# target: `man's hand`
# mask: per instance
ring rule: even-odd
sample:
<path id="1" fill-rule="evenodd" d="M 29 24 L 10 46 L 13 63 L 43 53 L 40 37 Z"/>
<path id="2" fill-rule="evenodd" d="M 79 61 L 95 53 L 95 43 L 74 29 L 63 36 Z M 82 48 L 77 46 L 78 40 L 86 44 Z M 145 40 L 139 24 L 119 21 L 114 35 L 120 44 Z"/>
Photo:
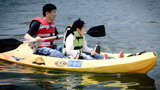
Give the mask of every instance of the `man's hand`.
<path id="1" fill-rule="evenodd" d="M 64 38 L 64 33 L 63 35 L 62 33 L 63 36 L 56 36 L 58 37 L 54 40 L 59 40 Z"/>
<path id="2" fill-rule="evenodd" d="M 56 39 L 54 40 L 57 40 L 64 39 L 62 38 L 64 37 L 60 37 Z"/>
<path id="3" fill-rule="evenodd" d="M 35 38 L 37 42 L 41 42 L 43 40 L 39 37 L 37 37 Z"/>

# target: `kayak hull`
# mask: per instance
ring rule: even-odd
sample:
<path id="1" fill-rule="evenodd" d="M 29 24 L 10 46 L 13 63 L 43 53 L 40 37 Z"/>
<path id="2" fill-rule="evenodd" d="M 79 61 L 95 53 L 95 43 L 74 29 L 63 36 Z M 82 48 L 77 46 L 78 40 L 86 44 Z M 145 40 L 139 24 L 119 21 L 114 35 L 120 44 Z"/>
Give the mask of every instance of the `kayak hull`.
<path id="1" fill-rule="evenodd" d="M 134 56 L 128 57 L 127 56 L 131 54 L 126 54 L 125 53 L 124 58 L 120 58 L 104 60 L 82 60 L 59 58 L 47 56 L 32 54 L 32 49 L 27 45 L 29 44 L 21 44 L 17 49 L 10 51 L 2 53 L 0 53 L 0 60 L 12 62 L 16 63 L 21 64 L 27 65 L 35 67 L 53 69 L 63 70 L 72 71 L 84 72 L 103 73 L 146 73 L 152 69 L 156 64 L 157 60 L 157 56 L 155 53 L 151 52 L 147 52 L 141 55 Z M 117 55 L 118 54 L 107 53 L 109 56 L 116 57 Z"/>

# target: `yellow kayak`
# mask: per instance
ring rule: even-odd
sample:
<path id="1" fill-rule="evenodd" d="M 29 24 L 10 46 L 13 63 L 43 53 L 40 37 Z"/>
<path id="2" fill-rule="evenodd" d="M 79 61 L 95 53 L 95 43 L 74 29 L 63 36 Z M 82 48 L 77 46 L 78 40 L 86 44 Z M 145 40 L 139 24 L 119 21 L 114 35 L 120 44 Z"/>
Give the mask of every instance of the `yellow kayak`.
<path id="1" fill-rule="evenodd" d="M 112 59 L 104 60 L 83 60 L 77 59 L 79 60 L 73 59 L 69 59 L 53 57 L 40 55 L 32 54 L 32 49 L 28 46 L 27 42 L 26 44 L 22 44 L 17 48 L 13 50 L 6 52 L 0 53 L 0 60 L 2 60 L 16 63 L 21 64 L 27 65 L 35 67 L 53 69 L 65 70 L 70 71 L 86 72 L 103 73 L 146 73 L 152 69 L 156 64 L 157 60 L 157 55 L 153 52 L 149 52 L 143 53 L 140 55 L 137 54 L 132 56 L 132 55 L 128 53 L 123 55 L 125 56 L 122 58 L 115 58 L 118 54 L 107 53 L 110 57 L 114 57 Z"/>

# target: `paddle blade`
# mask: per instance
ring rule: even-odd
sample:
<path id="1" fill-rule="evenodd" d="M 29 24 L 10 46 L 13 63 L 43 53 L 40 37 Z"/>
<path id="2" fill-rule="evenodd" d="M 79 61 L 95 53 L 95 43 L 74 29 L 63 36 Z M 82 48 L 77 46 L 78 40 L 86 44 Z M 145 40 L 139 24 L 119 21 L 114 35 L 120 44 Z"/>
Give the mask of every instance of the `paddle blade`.
<path id="1" fill-rule="evenodd" d="M 15 49 L 21 44 L 24 43 L 12 38 L 7 38 L 9 39 L 0 39 L 0 53 L 8 51 Z"/>
<path id="2" fill-rule="evenodd" d="M 105 29 L 104 25 L 101 25 L 93 27 L 88 30 L 87 34 L 93 37 L 101 37 L 105 36 Z"/>

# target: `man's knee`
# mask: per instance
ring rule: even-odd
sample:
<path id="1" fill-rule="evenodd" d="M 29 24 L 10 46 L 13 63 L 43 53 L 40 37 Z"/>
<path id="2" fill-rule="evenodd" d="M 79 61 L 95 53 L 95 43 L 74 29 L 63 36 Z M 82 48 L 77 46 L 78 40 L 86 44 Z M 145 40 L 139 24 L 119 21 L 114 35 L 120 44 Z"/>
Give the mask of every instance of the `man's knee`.
<path id="1" fill-rule="evenodd" d="M 62 46 L 57 46 L 57 50 L 61 52 L 62 52 Z"/>

